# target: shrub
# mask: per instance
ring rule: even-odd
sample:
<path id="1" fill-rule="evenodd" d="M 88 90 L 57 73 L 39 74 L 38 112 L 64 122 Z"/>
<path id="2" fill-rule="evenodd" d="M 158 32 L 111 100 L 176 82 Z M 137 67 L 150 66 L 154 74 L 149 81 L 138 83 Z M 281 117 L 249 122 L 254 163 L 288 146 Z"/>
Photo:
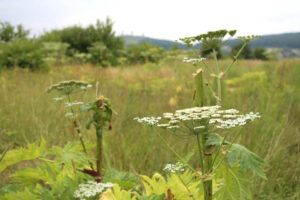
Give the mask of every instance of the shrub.
<path id="1" fill-rule="evenodd" d="M 32 40 L 22 39 L 18 39 L 10 42 L 4 43 L 1 45 L 0 50 L 0 68 L 11 68 L 17 66 L 23 68 L 27 68 L 32 70 L 43 69 L 47 69 L 48 67 L 46 63 L 43 58 L 44 58 L 44 52 L 42 46 L 39 42 Z"/>
<path id="2" fill-rule="evenodd" d="M 253 53 L 250 46 L 247 43 L 243 49 L 240 54 L 240 58 L 243 59 L 253 59 L 254 57 Z M 232 46 L 230 54 L 232 56 L 236 55 L 239 50 L 243 46 L 244 42 L 242 42 L 237 44 L 233 46 Z"/>
<path id="3" fill-rule="evenodd" d="M 255 47 L 253 54 L 254 52 L 254 57 L 257 59 L 264 60 L 268 60 L 268 58 L 266 54 L 266 49 L 262 47 L 257 47 L 256 49 Z"/>
<path id="4" fill-rule="evenodd" d="M 164 54 L 165 52 L 163 48 L 156 46 L 154 46 L 148 43 L 141 43 L 143 44 L 135 45 L 130 45 L 127 49 L 127 54 L 126 52 L 127 57 L 127 61 L 132 64 L 135 63 L 145 63 L 149 62 L 158 63 L 164 56 Z"/>

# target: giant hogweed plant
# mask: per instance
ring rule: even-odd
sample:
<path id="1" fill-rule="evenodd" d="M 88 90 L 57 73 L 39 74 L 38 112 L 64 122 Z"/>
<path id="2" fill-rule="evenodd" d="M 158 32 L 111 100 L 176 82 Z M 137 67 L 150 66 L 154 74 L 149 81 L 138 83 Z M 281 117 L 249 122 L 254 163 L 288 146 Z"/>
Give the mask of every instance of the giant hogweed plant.
<path id="1" fill-rule="evenodd" d="M 96 96 L 96 100 L 83 105 L 82 106 L 83 102 L 72 102 L 70 96 L 77 92 L 84 91 L 93 86 L 90 85 L 90 84 L 83 82 L 71 80 L 72 81 L 65 81 L 51 86 L 47 89 L 47 93 L 48 92 L 56 91 L 62 96 L 54 98 L 54 100 L 67 100 L 66 105 L 67 108 L 70 107 L 70 112 L 66 113 L 65 117 L 70 117 L 77 132 L 84 152 L 84 153 L 88 154 L 83 140 L 81 131 L 77 121 L 78 112 L 75 111 L 74 106 L 82 105 L 78 111 L 93 111 L 93 115 L 86 125 L 86 127 L 88 130 L 93 123 L 96 131 L 96 136 L 97 140 L 96 145 L 96 171 L 94 168 L 93 163 L 90 162 L 90 169 L 84 169 L 83 172 L 89 174 L 93 176 L 97 182 L 101 182 L 103 174 L 101 173 L 103 166 L 103 134 L 104 130 L 108 128 L 110 131 L 111 127 L 112 111 L 111 104 L 109 100 L 103 96 L 99 97 Z"/>
<path id="2" fill-rule="evenodd" d="M 224 38 L 227 34 L 231 37 L 235 36 L 236 31 L 219 30 L 219 31 L 210 32 L 193 37 L 182 38 L 181 40 L 191 47 L 193 47 L 193 43 L 198 42 L 202 43 L 202 50 L 211 50 L 215 63 L 215 73 L 211 73 L 211 77 L 216 81 L 216 91 L 208 84 L 208 80 L 204 80 L 204 70 L 211 72 L 212 69 L 206 64 L 205 59 L 200 57 L 192 58 L 184 58 L 184 62 L 191 63 L 198 68 L 193 77 L 195 81 L 195 89 L 193 97 L 194 101 L 194 107 L 178 110 L 173 113 L 164 113 L 162 117 L 153 117 L 135 118 L 138 122 L 151 127 L 164 144 L 175 154 L 181 163 L 189 168 L 198 178 L 201 183 L 199 186 L 203 187 L 202 191 L 204 200 L 221 199 L 250 199 L 251 197 L 248 187 L 250 180 L 245 174 L 249 169 L 255 174 L 266 180 L 262 167 L 267 165 L 261 158 L 240 144 L 235 143 L 239 135 L 234 136 L 232 141 L 226 140 L 232 129 L 243 126 L 256 119 L 260 118 L 260 114 L 251 112 L 247 114 L 240 114 L 238 110 L 234 109 L 222 109 L 222 80 L 237 60 L 244 47 L 258 36 L 252 36 L 240 37 L 244 42 L 244 44 L 234 57 L 231 63 L 226 67 L 224 71 L 220 71 L 216 50 L 221 48 L 224 43 Z M 179 136 L 186 137 L 194 137 L 197 142 L 197 148 L 199 156 L 199 164 L 200 170 L 195 170 L 192 166 L 188 164 L 188 159 L 182 158 L 168 143 L 157 129 L 164 129 Z M 208 105 L 208 93 L 204 90 L 208 90 L 212 96 L 216 99 L 217 105 Z M 199 68 L 199 64 L 203 64 L 204 69 Z M 189 187 L 186 184 L 187 192 Z M 194 199 L 191 195 L 190 199 Z"/>

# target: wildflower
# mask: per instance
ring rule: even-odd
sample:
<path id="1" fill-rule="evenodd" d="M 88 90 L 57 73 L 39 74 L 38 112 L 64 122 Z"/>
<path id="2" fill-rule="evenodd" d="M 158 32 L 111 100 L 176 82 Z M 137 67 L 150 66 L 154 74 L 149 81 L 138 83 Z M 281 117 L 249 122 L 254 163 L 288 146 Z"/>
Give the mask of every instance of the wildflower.
<path id="1" fill-rule="evenodd" d="M 188 63 L 190 63 L 195 64 L 203 61 L 207 59 L 205 58 L 185 58 L 184 57 L 183 62 Z"/>
<path id="2" fill-rule="evenodd" d="M 159 121 L 160 119 L 161 121 L 161 117 L 144 117 L 142 118 L 136 117 L 133 119 L 140 123 L 147 125 L 152 126 L 156 125 Z"/>
<path id="3" fill-rule="evenodd" d="M 184 165 L 180 162 L 175 163 L 177 164 L 167 164 L 164 168 L 163 170 L 171 173 L 183 172 L 185 169 L 184 170 Z"/>
<path id="4" fill-rule="evenodd" d="M 62 94 L 63 95 L 70 95 L 72 93 L 82 90 L 86 90 L 91 87 L 92 87 L 92 85 L 85 82 L 78 81 L 72 80 L 68 81 L 64 81 L 60 83 L 52 85 L 47 89 L 48 94 L 49 93 L 53 91 L 56 91 Z"/>
<path id="5" fill-rule="evenodd" d="M 85 198 L 87 198 L 94 197 L 102 192 L 107 188 L 109 188 L 113 187 L 113 184 L 111 183 L 99 183 L 92 181 L 88 181 L 88 183 L 86 184 L 81 184 L 79 185 L 79 189 L 74 192 L 74 196 L 75 198 L 79 198 L 81 200 L 85 200 Z"/>
<path id="6" fill-rule="evenodd" d="M 82 102 L 71 102 L 69 103 L 70 102 L 66 103 L 66 106 L 64 107 L 70 107 L 78 105 L 82 105 L 84 103 Z"/>
<path id="7" fill-rule="evenodd" d="M 221 110 L 219 105 L 214 106 L 209 106 L 188 108 L 174 111 L 176 113 L 164 113 L 163 118 L 169 123 L 159 124 L 158 123 L 157 127 L 168 128 L 166 129 L 174 130 L 179 128 L 192 121 L 193 126 L 193 130 L 198 131 L 208 129 L 210 128 L 223 129 L 233 128 L 237 126 L 242 126 L 255 119 L 260 117 L 259 113 L 255 113 L 251 112 L 245 115 L 240 115 L 238 110 L 234 109 Z"/>

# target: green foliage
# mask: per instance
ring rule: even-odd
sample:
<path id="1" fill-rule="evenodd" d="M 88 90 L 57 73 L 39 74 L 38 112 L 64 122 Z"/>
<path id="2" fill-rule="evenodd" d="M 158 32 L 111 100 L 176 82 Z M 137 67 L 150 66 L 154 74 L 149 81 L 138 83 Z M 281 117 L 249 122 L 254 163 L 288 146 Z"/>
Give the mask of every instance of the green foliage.
<path id="1" fill-rule="evenodd" d="M 89 25 L 88 27 L 74 26 L 65 28 L 61 30 L 54 30 L 45 34 L 39 39 L 45 42 L 62 42 L 68 44 L 69 46 L 67 53 L 68 56 L 73 56 L 77 53 L 90 53 L 91 55 L 90 59 L 92 63 L 100 64 L 104 66 L 111 65 L 118 65 L 118 60 L 117 58 L 121 56 L 120 52 L 124 47 L 124 42 L 122 38 L 116 36 L 112 28 L 113 24 L 108 17 L 104 23 L 99 20 L 98 19 L 95 25 Z"/>
<path id="2" fill-rule="evenodd" d="M 48 66 L 44 60 L 44 52 L 42 46 L 39 42 L 32 40 L 22 39 L 18 39 L 10 42 L 4 43 L 0 48 L 0 69 L 3 68 L 9 68 L 16 67 L 27 68 L 31 70 L 37 70 L 39 69 L 44 70 L 48 69 Z"/>
<path id="3" fill-rule="evenodd" d="M 120 200 L 118 199 L 127 200 L 138 200 L 134 197 L 132 197 L 132 192 L 130 191 L 122 190 L 120 186 L 118 184 L 114 184 L 113 190 L 110 190 L 110 189 L 105 192 L 100 196 L 100 200 Z"/>
<path id="4" fill-rule="evenodd" d="M 7 42 L 8 42 L 13 40 L 23 38 L 21 39 L 27 38 L 27 37 L 29 34 L 29 30 L 25 30 L 23 26 L 20 24 L 15 27 L 8 22 L 0 22 L 0 42 L 1 40 Z"/>
<path id="5" fill-rule="evenodd" d="M 187 170 L 182 174 L 170 174 L 166 179 L 161 175 L 159 173 L 155 173 L 151 178 L 147 176 L 141 176 L 143 180 L 143 184 L 145 188 L 147 196 L 148 195 L 154 194 L 158 195 L 167 194 L 168 189 L 170 189 L 171 193 L 174 195 L 174 199 L 201 199 L 203 198 L 203 192 L 199 186 L 199 184 L 201 184 L 200 180 L 195 179 L 195 174 L 188 170 Z"/>
<path id="6" fill-rule="evenodd" d="M 237 144 L 232 144 L 228 151 L 229 151 L 226 155 L 227 160 L 229 164 L 232 168 L 239 159 L 239 165 L 243 172 L 247 172 L 248 168 L 249 169 L 254 173 L 264 179 L 267 180 L 267 178 L 265 174 L 262 169 L 262 166 L 267 166 L 267 163 L 261 158 L 254 153 L 249 150 L 245 147 L 241 145 Z"/>
<path id="7" fill-rule="evenodd" d="M 70 45 L 66 43 L 56 42 L 44 42 L 43 44 L 42 42 L 44 49 L 44 54 L 46 58 L 46 60 L 52 64 L 62 64 L 65 62 L 66 58 L 66 53 L 67 49 L 69 46 Z"/>
<path id="8" fill-rule="evenodd" d="M 152 44 L 146 43 L 141 43 L 143 44 L 135 45 L 130 45 L 126 50 L 126 54 L 127 60 L 130 64 L 143 63 L 151 62 L 153 63 L 157 63 L 162 59 L 164 58 L 164 51 L 161 47 L 155 46 L 150 45 Z"/>
<path id="9" fill-rule="evenodd" d="M 95 126 L 96 130 L 97 131 L 101 132 L 100 129 L 109 128 L 112 117 L 112 110 L 110 100 L 102 96 L 95 101 L 91 102 L 90 102 L 83 106 L 81 108 L 82 111 L 94 111 L 93 117 L 90 119 L 86 125 L 86 128 L 89 129 L 91 124 L 92 124 Z"/>
<path id="10" fill-rule="evenodd" d="M 20 162 L 23 161 L 33 160 L 36 159 L 42 155 L 45 149 L 45 141 L 42 137 L 40 145 L 37 145 L 33 143 L 28 145 L 27 148 L 23 148 L 23 147 L 8 151 L 0 162 L 0 173 L 8 167 L 15 164 Z"/>
<path id="11" fill-rule="evenodd" d="M 266 49 L 262 47 L 258 47 L 256 48 L 255 48 L 253 53 L 255 58 L 257 59 L 264 60 L 268 60 L 267 54 L 266 53 Z"/>
<path id="12" fill-rule="evenodd" d="M 88 51 L 91 56 L 90 59 L 91 62 L 95 64 L 100 64 L 100 65 L 105 67 L 109 65 L 114 65 L 118 64 L 118 62 L 117 58 L 109 48 L 102 42 L 95 42 L 97 43 L 93 43 L 91 47 L 88 48 Z"/>
<path id="13" fill-rule="evenodd" d="M 127 172 L 121 172 L 112 168 L 106 170 L 103 178 L 103 182 L 109 182 L 118 184 L 122 189 L 129 189 L 137 187 L 139 183 L 138 180 L 134 174 Z"/>
<path id="14" fill-rule="evenodd" d="M 237 168 L 231 168 L 226 165 L 222 164 L 219 170 L 216 174 L 217 187 L 216 188 L 213 195 L 214 199 L 227 200 L 247 200 L 252 199 L 251 196 L 252 196 L 250 190 L 249 185 L 250 181 L 248 177 L 244 174 Z"/>
<path id="15" fill-rule="evenodd" d="M 62 148 L 58 146 L 54 146 L 49 150 L 47 151 L 47 155 L 54 155 L 58 158 L 56 158 L 56 163 L 61 164 L 74 162 L 76 166 L 81 168 L 86 167 L 89 163 L 93 161 L 93 158 L 83 152 L 82 151 L 82 147 L 80 143 L 78 142 L 69 142 Z"/>

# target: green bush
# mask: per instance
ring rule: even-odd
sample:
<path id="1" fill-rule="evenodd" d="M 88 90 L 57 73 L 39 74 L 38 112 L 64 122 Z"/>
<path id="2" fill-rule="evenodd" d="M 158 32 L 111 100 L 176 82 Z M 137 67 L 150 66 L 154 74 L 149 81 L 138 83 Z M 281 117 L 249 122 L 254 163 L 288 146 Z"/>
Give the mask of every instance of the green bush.
<path id="1" fill-rule="evenodd" d="M 127 60 L 130 64 L 139 63 L 148 63 L 146 62 L 158 63 L 163 57 L 164 59 L 164 54 L 165 52 L 163 48 L 156 46 L 154 46 L 148 43 L 144 43 L 137 45 L 133 45 L 133 44 L 128 47 L 126 52 Z"/>
<path id="2" fill-rule="evenodd" d="M 239 58 L 242 59 L 254 59 L 254 57 L 251 47 L 247 44 L 241 52 Z M 237 44 L 233 46 L 232 46 L 230 54 L 231 56 L 235 56 L 241 47 L 243 46 L 244 42 L 242 42 Z"/>
<path id="3" fill-rule="evenodd" d="M 3 43 L 0 48 L 0 68 L 11 68 L 17 66 L 23 68 L 27 68 L 31 70 L 43 69 L 47 69 L 49 67 L 48 66 L 44 60 L 44 51 L 42 45 L 38 42 L 33 40 L 21 39 L 17 39 L 10 42 Z"/>
<path id="4" fill-rule="evenodd" d="M 257 47 L 256 49 L 255 47 L 253 54 L 254 52 L 254 57 L 257 59 L 264 60 L 268 60 L 267 54 L 266 53 L 266 49 L 262 47 Z"/>

